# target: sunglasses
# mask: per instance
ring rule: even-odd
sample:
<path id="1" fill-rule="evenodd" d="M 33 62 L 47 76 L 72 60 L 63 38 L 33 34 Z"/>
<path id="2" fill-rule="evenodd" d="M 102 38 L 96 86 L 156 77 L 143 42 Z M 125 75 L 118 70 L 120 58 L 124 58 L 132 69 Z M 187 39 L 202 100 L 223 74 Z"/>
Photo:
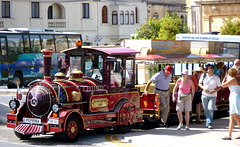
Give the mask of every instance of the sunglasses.
<path id="1" fill-rule="evenodd" d="M 197 73 L 203 73 L 201 71 L 197 71 Z"/>

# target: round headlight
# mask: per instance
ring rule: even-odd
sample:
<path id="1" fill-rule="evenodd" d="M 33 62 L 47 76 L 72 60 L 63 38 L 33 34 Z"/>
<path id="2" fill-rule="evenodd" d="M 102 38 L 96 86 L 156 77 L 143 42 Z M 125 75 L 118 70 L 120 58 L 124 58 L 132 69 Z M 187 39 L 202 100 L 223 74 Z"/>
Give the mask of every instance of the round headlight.
<path id="1" fill-rule="evenodd" d="M 9 107 L 12 109 L 15 109 L 17 105 L 15 100 L 11 100 L 9 103 Z"/>
<path id="2" fill-rule="evenodd" d="M 55 103 L 52 107 L 52 111 L 55 113 L 58 112 L 59 108 L 60 107 L 56 104 Z"/>

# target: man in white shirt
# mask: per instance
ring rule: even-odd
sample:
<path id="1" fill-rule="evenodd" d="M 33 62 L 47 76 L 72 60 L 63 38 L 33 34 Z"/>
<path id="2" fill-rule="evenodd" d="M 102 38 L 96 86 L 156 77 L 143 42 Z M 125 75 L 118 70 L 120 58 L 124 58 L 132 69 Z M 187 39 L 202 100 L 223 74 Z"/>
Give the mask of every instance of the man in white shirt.
<path id="1" fill-rule="evenodd" d="M 204 112 L 206 119 L 206 127 L 210 129 L 212 129 L 213 121 L 214 110 L 216 102 L 217 94 L 217 90 L 218 92 L 221 88 L 221 83 L 220 78 L 216 75 L 214 75 L 214 70 L 213 66 L 209 64 L 208 66 L 207 64 L 207 73 L 201 75 L 199 82 L 199 87 L 203 89 L 202 93 L 202 97 L 201 97 L 204 110 Z"/>
<path id="2" fill-rule="evenodd" d="M 166 128 L 167 127 L 169 126 L 166 124 L 168 116 L 169 110 L 169 85 L 172 75 L 171 76 L 172 71 L 172 67 L 169 65 L 168 65 L 163 69 L 165 70 L 160 71 L 153 76 L 148 82 L 144 91 L 144 92 L 147 96 L 148 92 L 148 89 L 151 83 L 154 82 L 155 84 L 155 93 L 158 93 L 159 95 L 158 100 L 159 98 L 159 115 L 161 110 L 162 112 L 161 120 Z"/>

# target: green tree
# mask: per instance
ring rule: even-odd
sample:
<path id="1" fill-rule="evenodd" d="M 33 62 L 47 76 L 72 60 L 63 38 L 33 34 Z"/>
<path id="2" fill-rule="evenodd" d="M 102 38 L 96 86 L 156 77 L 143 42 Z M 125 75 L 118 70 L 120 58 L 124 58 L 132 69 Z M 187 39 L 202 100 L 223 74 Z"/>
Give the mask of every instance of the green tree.
<path id="1" fill-rule="evenodd" d="M 166 14 L 164 18 L 163 18 L 161 22 L 161 26 L 160 30 L 158 34 L 158 38 L 156 39 L 165 40 L 175 40 L 175 35 L 181 33 L 189 33 L 190 31 L 190 29 L 186 26 L 185 22 L 183 25 L 182 21 L 176 13 L 175 12 L 171 14 L 173 15 L 171 17 L 167 12 Z"/>
<path id="2" fill-rule="evenodd" d="M 158 38 L 158 33 L 160 29 L 160 21 L 156 20 L 156 18 L 150 18 L 148 22 L 146 22 L 142 25 L 141 25 L 140 29 L 136 29 L 137 34 L 136 39 L 153 39 Z"/>
<path id="3" fill-rule="evenodd" d="M 220 27 L 220 31 L 222 35 L 240 35 L 240 16 L 238 16 L 238 19 L 234 20 L 233 20 L 232 16 L 229 16 L 227 20 L 223 21 L 223 25 L 224 26 Z"/>
<path id="4" fill-rule="evenodd" d="M 176 13 L 174 12 L 171 17 L 167 12 L 165 16 L 162 20 L 157 20 L 154 18 L 150 18 L 149 21 L 142 25 L 141 25 L 140 29 L 137 29 L 136 31 L 137 35 L 136 35 L 135 39 L 153 39 L 158 40 L 156 39 L 163 40 L 175 40 L 175 35 L 179 33 L 189 33 L 190 31 L 190 29 L 185 25 L 187 24 L 183 24 L 182 21 Z M 134 39 L 133 37 L 132 39 Z"/>

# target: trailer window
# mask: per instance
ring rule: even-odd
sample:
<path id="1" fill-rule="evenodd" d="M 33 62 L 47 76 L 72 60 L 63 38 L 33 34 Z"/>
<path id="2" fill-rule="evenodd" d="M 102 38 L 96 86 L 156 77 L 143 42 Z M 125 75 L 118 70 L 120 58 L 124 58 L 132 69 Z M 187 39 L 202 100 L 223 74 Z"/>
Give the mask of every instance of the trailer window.
<path id="1" fill-rule="evenodd" d="M 133 84 L 134 82 L 132 77 L 133 77 L 134 68 L 133 70 L 134 64 L 134 60 L 132 59 L 127 59 L 126 62 L 126 72 L 125 83 L 128 84 Z"/>

